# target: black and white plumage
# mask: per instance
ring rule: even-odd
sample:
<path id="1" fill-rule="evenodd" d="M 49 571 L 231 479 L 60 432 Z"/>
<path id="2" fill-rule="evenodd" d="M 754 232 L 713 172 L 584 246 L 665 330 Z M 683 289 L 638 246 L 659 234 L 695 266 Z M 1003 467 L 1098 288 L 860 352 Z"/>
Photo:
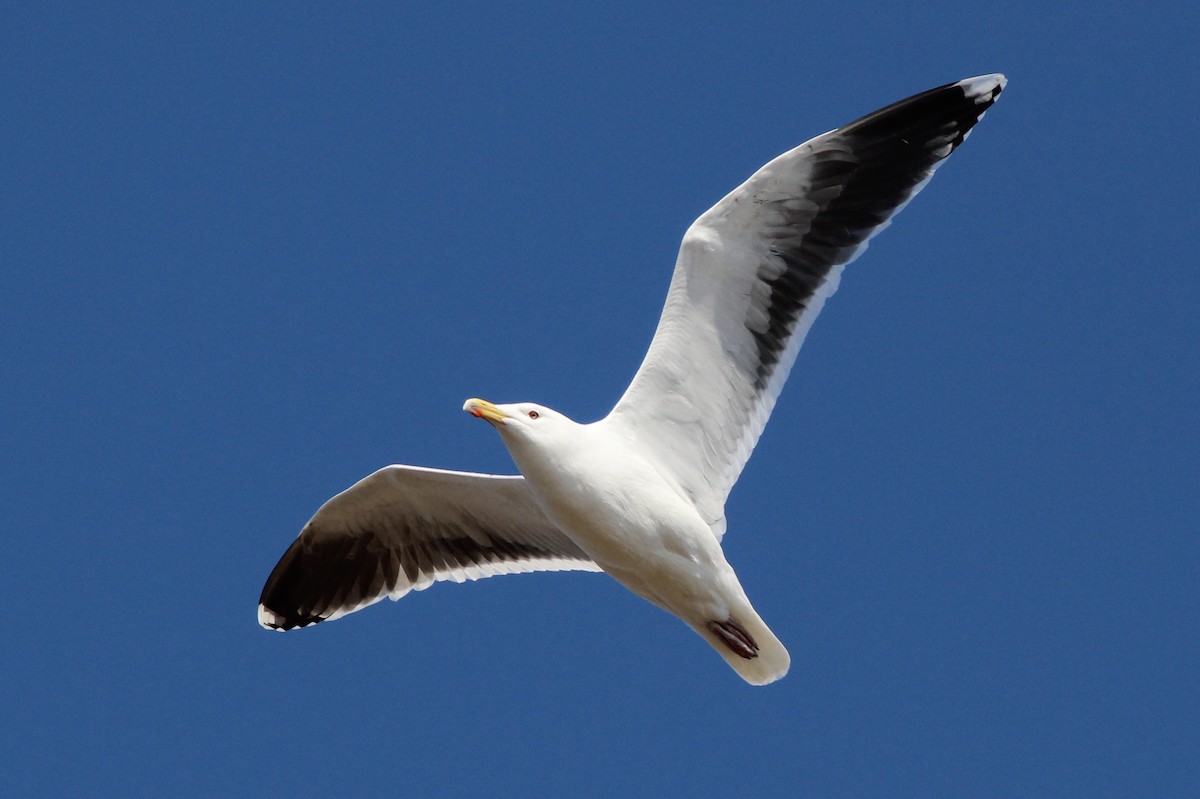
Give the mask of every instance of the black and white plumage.
<path id="1" fill-rule="evenodd" d="M 396 465 L 375 472 L 323 504 L 283 556 L 263 591 L 258 617 L 264 626 L 286 630 L 335 619 L 387 597 L 394 599 L 442 580 L 461 582 L 500 574 L 561 570 L 602 571 L 540 511 L 522 476 L 478 474 Z"/>
<path id="2" fill-rule="evenodd" d="M 768 163 L 694 222 L 685 234 L 665 306 L 648 353 L 628 389 L 607 418 L 583 426 L 544 406 L 468 400 L 465 409 L 495 425 L 522 475 L 499 477 L 392 465 L 364 479 L 323 505 L 276 566 L 260 596 L 259 621 L 268 628 L 290 629 L 340 617 L 388 596 L 394 599 L 439 580 L 463 581 L 502 573 L 566 569 L 606 571 L 631 590 L 679 617 L 703 636 L 748 683 L 765 684 L 785 675 L 790 661 L 786 650 L 754 610 L 721 549 L 726 498 L 758 440 L 808 330 L 838 283 L 842 270 L 920 189 L 995 101 L 1006 83 L 1002 75 L 988 75 L 954 83 L 913 96 L 802 144 Z"/>

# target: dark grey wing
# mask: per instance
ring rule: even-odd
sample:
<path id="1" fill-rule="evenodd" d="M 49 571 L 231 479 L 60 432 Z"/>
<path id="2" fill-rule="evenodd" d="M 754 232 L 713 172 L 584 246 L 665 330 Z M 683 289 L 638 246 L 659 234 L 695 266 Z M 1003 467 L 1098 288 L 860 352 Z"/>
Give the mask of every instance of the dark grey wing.
<path id="1" fill-rule="evenodd" d="M 666 303 L 650 349 L 629 387 L 605 422 L 642 444 L 691 499 L 718 537 L 724 532 L 724 501 L 758 440 L 806 334 L 827 299 L 835 291 L 842 268 L 865 250 L 868 242 L 921 189 L 995 101 L 1006 83 L 1000 74 L 963 80 L 908 98 L 809 141 L 771 161 L 695 221 L 684 236 Z"/>
<path id="2" fill-rule="evenodd" d="M 394 599 L 442 580 L 460 582 L 506 573 L 567 570 L 601 571 L 594 563 L 541 512 L 522 477 L 466 473 L 395 465 L 377 471 L 323 504 L 282 557 L 263 587 L 257 616 L 262 627 L 286 631 L 341 617 L 388 597 Z"/>

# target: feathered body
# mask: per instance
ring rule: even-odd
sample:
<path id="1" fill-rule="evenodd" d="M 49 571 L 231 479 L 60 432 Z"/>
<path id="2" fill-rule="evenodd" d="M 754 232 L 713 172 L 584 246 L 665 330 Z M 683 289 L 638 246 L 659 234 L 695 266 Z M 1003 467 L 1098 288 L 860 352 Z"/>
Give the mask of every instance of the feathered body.
<path id="1" fill-rule="evenodd" d="M 503 422 L 495 424 L 517 467 L 527 481 L 540 508 L 591 560 L 631 591 L 681 619 L 707 640 L 749 683 L 762 685 L 785 675 L 791 660 L 786 650 L 753 609 L 713 530 L 676 482 L 606 420 L 583 425 L 540 405 L 496 406 L 504 413 Z M 755 648 L 752 658 L 736 654 L 708 624 L 732 619 L 747 631 Z M 529 420 L 530 409 L 538 418 Z"/>

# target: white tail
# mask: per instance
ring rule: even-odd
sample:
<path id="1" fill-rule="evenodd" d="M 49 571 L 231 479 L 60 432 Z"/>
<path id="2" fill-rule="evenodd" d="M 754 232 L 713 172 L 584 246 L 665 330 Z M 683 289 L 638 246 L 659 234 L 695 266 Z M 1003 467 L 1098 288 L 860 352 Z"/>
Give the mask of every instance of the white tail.
<path id="1" fill-rule="evenodd" d="M 767 685 L 785 676 L 790 666 L 790 656 L 788 651 L 747 602 L 735 615 L 723 622 L 711 621 L 701 625 L 691 624 L 692 628 L 710 644 L 745 681 L 753 685 Z"/>

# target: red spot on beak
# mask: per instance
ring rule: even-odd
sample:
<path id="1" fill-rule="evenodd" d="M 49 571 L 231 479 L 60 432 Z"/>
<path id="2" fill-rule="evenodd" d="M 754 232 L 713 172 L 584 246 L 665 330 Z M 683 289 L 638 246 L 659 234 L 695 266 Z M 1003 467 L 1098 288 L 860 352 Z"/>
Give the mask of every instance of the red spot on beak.
<path id="1" fill-rule="evenodd" d="M 482 413 L 477 406 L 471 409 L 470 414 L 476 418 L 482 418 Z"/>

